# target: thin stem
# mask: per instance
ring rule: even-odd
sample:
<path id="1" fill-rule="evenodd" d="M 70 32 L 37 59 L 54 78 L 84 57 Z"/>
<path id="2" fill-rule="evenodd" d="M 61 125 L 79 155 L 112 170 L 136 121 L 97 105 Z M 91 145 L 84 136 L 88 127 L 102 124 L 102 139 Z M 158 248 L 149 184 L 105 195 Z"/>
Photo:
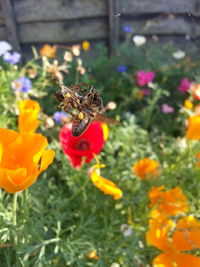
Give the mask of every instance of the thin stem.
<path id="1" fill-rule="evenodd" d="M 13 196 L 13 228 L 14 226 L 13 235 L 13 239 L 15 254 L 16 263 L 18 262 L 17 253 L 17 248 L 18 240 L 16 228 L 17 224 L 17 201 L 18 193 L 15 193 Z"/>
<path id="2" fill-rule="evenodd" d="M 17 213 L 16 215 L 17 211 L 17 201 L 18 193 L 15 193 L 13 196 L 13 226 L 16 226 L 17 224 Z"/>

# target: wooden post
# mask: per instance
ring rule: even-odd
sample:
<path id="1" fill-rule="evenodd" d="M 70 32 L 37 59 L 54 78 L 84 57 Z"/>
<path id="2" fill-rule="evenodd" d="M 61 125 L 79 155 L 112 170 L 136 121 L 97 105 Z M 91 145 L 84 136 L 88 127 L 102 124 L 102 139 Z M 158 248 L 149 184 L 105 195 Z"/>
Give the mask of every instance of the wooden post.
<path id="1" fill-rule="evenodd" d="M 119 24 L 120 14 L 118 6 L 118 0 L 108 0 L 109 19 L 109 55 L 112 56 L 115 54 L 115 49 L 117 45 L 119 40 L 118 41 L 119 35 Z"/>
<path id="2" fill-rule="evenodd" d="M 15 21 L 12 5 L 11 2 L 11 0 L 0 0 L 1 7 L 3 14 L 6 31 L 7 40 L 12 46 L 14 50 L 20 50 L 19 42 L 18 40 Z"/>

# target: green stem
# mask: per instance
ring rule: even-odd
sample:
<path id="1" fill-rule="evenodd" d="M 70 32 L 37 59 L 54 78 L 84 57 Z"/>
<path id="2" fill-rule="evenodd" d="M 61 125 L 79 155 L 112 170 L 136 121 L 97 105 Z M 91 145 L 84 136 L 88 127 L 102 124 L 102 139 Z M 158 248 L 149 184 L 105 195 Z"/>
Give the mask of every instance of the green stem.
<path id="1" fill-rule="evenodd" d="M 13 234 L 13 239 L 15 254 L 16 263 L 18 262 L 17 253 L 17 248 L 18 240 L 16 228 L 17 224 L 17 201 L 18 193 L 15 193 L 13 196 L 13 229 L 14 227 Z"/>
<path id="2" fill-rule="evenodd" d="M 13 196 L 13 226 L 16 226 L 17 224 L 17 213 L 16 215 L 17 211 L 17 201 L 18 193 L 15 193 Z"/>
<path id="3" fill-rule="evenodd" d="M 151 119 L 152 119 L 152 115 L 155 107 L 162 94 L 161 90 L 157 91 L 155 96 L 152 100 L 148 108 L 146 114 L 147 112 L 146 117 L 144 123 L 144 128 L 147 129 L 149 127 Z"/>

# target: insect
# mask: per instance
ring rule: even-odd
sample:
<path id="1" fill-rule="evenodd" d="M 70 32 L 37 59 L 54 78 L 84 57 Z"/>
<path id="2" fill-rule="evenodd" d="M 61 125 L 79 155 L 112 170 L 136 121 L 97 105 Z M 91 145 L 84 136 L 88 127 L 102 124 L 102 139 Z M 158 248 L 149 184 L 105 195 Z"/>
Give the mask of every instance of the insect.
<path id="1" fill-rule="evenodd" d="M 73 118 L 72 125 L 72 135 L 75 137 L 82 135 L 92 122 L 95 120 L 109 124 L 117 124 L 120 123 L 116 120 L 102 115 L 104 113 L 103 102 L 98 92 L 92 87 L 90 88 L 89 92 L 84 95 L 80 95 L 79 92 L 84 90 L 80 84 L 76 86 L 72 86 L 69 88 L 60 83 L 57 79 L 56 82 L 61 90 L 56 93 L 56 97 L 59 102 L 61 102 L 60 107 L 64 108 L 64 111 L 70 114 Z"/>

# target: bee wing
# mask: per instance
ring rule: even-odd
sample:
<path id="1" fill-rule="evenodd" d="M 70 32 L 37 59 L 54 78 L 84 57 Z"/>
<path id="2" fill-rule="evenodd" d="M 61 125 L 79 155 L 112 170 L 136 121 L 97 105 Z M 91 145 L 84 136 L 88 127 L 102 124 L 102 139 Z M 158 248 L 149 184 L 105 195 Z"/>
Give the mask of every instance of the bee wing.
<path id="1" fill-rule="evenodd" d="M 84 117 L 81 121 L 78 116 L 78 115 L 75 116 L 72 123 L 72 135 L 75 137 L 77 137 L 83 134 L 88 127 L 91 123 L 93 120 L 93 118 L 87 117 L 84 113 Z"/>
<path id="2" fill-rule="evenodd" d="M 112 118 L 104 116 L 100 114 L 96 114 L 95 116 L 95 120 L 99 121 L 100 122 L 104 122 L 108 124 L 120 124 L 120 122 Z"/>

